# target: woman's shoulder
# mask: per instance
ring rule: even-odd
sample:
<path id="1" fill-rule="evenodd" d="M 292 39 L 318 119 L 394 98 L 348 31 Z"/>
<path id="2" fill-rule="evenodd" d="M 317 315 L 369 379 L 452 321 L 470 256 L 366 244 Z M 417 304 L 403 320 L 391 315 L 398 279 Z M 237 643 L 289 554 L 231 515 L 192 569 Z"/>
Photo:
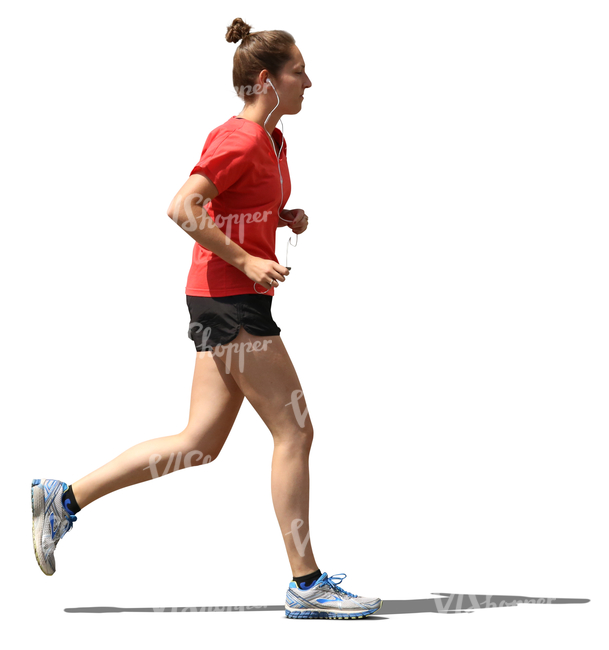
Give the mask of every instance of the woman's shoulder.
<path id="1" fill-rule="evenodd" d="M 245 123 L 247 120 L 238 119 L 233 116 L 210 131 L 206 141 L 206 147 L 216 142 L 217 146 L 223 144 L 243 150 L 253 149 L 257 146 L 260 135 L 256 129 Z"/>

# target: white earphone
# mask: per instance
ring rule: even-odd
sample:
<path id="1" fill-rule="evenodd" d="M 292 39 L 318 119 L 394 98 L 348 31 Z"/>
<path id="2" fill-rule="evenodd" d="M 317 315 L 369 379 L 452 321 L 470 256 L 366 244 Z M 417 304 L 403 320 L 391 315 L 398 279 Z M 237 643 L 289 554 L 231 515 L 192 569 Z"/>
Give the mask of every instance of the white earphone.
<path id="1" fill-rule="evenodd" d="M 280 119 L 282 126 L 282 141 L 280 149 L 278 153 L 276 152 L 278 163 L 278 169 L 280 177 L 281 192 L 281 196 L 280 211 L 283 201 L 283 182 L 279 160 L 280 160 L 280 154 L 283 147 L 283 133 L 284 129 L 283 124 L 281 118 Z M 278 100 L 277 104 L 269 114 L 266 119 L 264 125 L 266 131 L 266 124 L 272 113 L 279 105 L 280 101 L 279 96 L 270 78 L 267 78 L 267 82 L 273 89 L 276 94 Z M 269 135 L 274 151 L 276 151 L 275 144 L 271 135 L 267 131 L 267 135 Z M 279 214 L 279 218 L 289 223 L 289 220 L 285 220 Z"/>
<path id="2" fill-rule="evenodd" d="M 282 128 L 282 141 L 280 149 L 278 153 L 276 152 L 281 190 L 281 199 L 279 211 L 280 213 L 283 200 L 283 182 L 280 164 L 280 154 L 283 147 L 283 138 L 284 126 L 280 117 Z M 266 82 L 273 88 L 278 100 L 277 104 L 269 114 L 264 123 L 264 127 L 266 132 L 266 124 L 272 113 L 279 105 L 280 101 L 279 96 L 270 78 L 267 78 Z M 254 290 L 258 293 L 266 294 L 273 285 L 263 292 L 258 292 L 256 288 L 256 283 L 254 283 Z M 267 132 L 273 146 L 274 151 L 276 151 L 275 143 L 272 136 Z M 291 223 L 291 220 L 286 220 L 279 214 L 279 218 L 287 223 Z M 296 235 L 296 243 L 298 240 L 298 235 Z M 286 262 L 287 260 L 287 251 L 286 253 Z"/>

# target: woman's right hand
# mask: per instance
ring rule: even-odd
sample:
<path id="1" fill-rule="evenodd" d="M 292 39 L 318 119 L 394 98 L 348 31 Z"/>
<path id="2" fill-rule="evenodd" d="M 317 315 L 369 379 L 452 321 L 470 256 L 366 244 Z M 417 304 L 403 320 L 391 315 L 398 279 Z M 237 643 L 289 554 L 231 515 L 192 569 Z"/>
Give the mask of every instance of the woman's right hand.
<path id="1" fill-rule="evenodd" d="M 290 271 L 285 267 L 274 261 L 250 255 L 244 264 L 243 271 L 250 280 L 267 288 L 278 286 L 277 282 L 283 282 Z"/>

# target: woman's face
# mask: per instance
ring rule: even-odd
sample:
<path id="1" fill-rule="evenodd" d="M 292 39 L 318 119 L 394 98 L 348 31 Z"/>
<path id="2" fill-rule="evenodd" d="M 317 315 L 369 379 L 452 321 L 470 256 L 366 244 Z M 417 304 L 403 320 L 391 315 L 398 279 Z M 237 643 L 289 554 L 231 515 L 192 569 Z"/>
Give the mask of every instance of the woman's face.
<path id="1" fill-rule="evenodd" d="M 292 48 L 292 57 L 284 66 L 275 85 L 280 98 L 280 106 L 283 114 L 296 114 L 301 110 L 305 89 L 310 88 L 312 84 L 305 71 L 305 63 L 298 48 L 295 44 Z M 271 96 L 275 95 L 270 88 Z"/>

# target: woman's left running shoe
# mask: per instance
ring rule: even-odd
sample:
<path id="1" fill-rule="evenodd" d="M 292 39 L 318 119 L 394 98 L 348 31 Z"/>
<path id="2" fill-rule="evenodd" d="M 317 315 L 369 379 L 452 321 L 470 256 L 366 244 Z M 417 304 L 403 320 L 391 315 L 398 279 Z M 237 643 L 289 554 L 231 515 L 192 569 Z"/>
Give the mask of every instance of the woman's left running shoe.
<path id="1" fill-rule="evenodd" d="M 53 575 L 55 568 L 54 552 L 59 541 L 73 526 L 73 522 L 77 520 L 76 516 L 66 511 L 62 502 L 62 494 L 68 488 L 67 484 L 60 481 L 48 479 L 34 479 L 31 484 L 31 495 L 33 520 L 32 529 L 35 554 L 39 566 L 46 575 Z"/>
<path id="2" fill-rule="evenodd" d="M 338 585 L 347 575 L 343 573 L 328 577 L 327 573 L 323 573 L 321 577 L 310 587 L 306 589 L 300 589 L 295 581 L 291 581 L 286 596 L 285 615 L 290 618 L 308 618 L 355 619 L 367 617 L 380 609 L 383 601 L 379 598 L 368 598 L 355 595 L 342 589 Z"/>

